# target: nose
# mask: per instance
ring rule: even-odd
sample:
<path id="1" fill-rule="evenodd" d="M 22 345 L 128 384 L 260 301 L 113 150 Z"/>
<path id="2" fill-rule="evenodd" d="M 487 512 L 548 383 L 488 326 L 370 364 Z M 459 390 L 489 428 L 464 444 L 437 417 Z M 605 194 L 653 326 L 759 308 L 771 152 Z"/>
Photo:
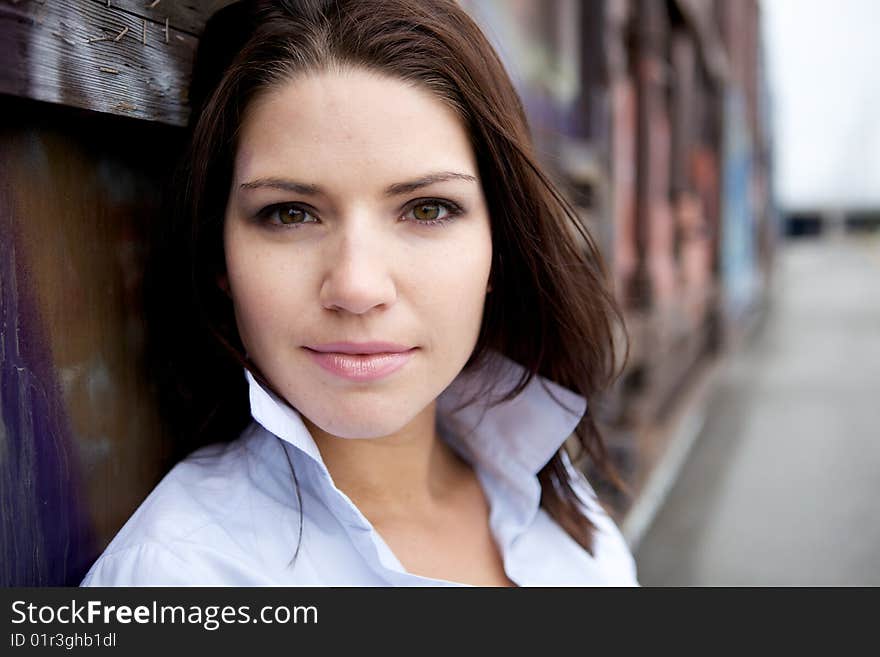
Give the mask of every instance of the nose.
<path id="1" fill-rule="evenodd" d="M 387 307 L 393 304 L 398 296 L 392 272 L 393 257 L 388 248 L 389 235 L 377 235 L 374 226 L 371 230 L 364 221 L 361 226 L 353 225 L 339 229 L 339 233 L 329 240 L 325 259 L 326 269 L 320 290 L 320 302 L 325 309 L 336 311 L 343 311 L 359 315 L 364 314 L 375 308 Z"/>

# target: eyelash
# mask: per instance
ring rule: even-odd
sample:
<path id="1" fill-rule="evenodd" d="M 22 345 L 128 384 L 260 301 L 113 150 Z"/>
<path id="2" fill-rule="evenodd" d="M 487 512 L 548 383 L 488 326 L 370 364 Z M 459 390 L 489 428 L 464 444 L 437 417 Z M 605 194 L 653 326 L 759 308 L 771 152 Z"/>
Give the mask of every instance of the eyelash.
<path id="1" fill-rule="evenodd" d="M 447 200 L 432 198 L 422 198 L 409 203 L 405 208 L 404 215 L 420 206 L 431 205 L 439 206 L 447 211 L 446 216 L 437 219 L 427 220 L 412 219 L 407 221 L 420 225 L 436 227 L 449 224 L 465 212 L 457 203 Z M 294 208 L 308 214 L 314 218 L 317 218 L 311 209 L 299 203 L 290 202 L 274 204 L 266 207 L 257 212 L 256 218 L 261 222 L 269 225 L 274 228 L 283 229 L 295 229 L 312 222 L 302 222 L 285 224 L 281 222 L 270 222 L 276 211 L 290 208 Z"/>

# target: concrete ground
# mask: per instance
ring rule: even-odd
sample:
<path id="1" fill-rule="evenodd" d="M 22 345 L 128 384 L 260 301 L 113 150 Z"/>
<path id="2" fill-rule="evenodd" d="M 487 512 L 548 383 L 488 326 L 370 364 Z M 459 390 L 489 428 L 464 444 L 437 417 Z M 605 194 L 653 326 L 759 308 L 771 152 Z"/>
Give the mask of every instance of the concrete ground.
<path id="1" fill-rule="evenodd" d="M 760 330 L 724 364 L 706 410 L 706 422 L 672 488 L 636 550 L 640 581 L 644 586 L 763 585 L 880 585 L 880 239 L 876 236 L 795 241 L 779 250 L 771 306 Z"/>

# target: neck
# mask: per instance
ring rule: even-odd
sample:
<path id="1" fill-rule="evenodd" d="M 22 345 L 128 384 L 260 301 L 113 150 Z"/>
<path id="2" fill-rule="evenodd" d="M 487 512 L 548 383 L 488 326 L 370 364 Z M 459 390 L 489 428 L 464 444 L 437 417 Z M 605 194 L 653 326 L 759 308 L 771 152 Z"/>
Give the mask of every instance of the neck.
<path id="1" fill-rule="evenodd" d="M 438 435 L 436 429 L 436 402 L 427 407 L 408 424 L 391 435 L 367 439 L 349 439 L 336 437 L 322 430 L 303 417 L 336 486 L 374 523 L 380 518 L 412 516 L 423 517 L 445 501 L 456 488 L 455 484 L 469 467 Z"/>

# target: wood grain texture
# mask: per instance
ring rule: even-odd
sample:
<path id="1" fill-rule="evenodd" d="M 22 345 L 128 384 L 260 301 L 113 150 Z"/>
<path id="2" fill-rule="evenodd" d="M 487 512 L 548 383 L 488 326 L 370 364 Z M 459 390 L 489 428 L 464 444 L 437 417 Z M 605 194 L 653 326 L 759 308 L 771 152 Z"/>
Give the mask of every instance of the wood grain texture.
<path id="1" fill-rule="evenodd" d="M 183 2 L 179 0 L 160 0 L 156 2 L 152 0 L 110 0 L 110 7 L 134 16 L 158 23 L 164 27 L 165 19 L 169 18 L 169 23 L 178 30 L 196 36 L 200 34 L 209 16 L 222 7 L 231 3 L 234 0 L 188 0 Z M 89 0 L 106 8 L 107 0 Z"/>
<path id="2" fill-rule="evenodd" d="M 210 15 L 230 0 L 177 2 L 162 0 L 151 8 L 152 1 L 111 0 L 109 8 L 105 0 L 0 0 L 0 93 L 181 126 L 186 124 L 189 114 L 187 91 L 199 32 Z"/>

